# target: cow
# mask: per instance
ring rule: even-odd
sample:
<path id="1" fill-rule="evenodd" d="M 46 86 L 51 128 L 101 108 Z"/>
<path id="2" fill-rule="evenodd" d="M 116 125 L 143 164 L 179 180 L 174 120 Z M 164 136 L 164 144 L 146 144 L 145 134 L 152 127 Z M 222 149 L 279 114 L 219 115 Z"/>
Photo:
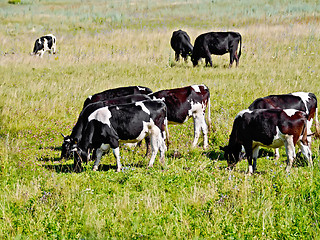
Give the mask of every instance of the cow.
<path id="1" fill-rule="evenodd" d="M 146 95 L 153 92 L 152 91 L 150 88 L 149 88 L 141 86 L 129 86 L 127 87 L 122 87 L 111 89 L 106 90 L 102 92 L 94 94 L 94 95 L 88 97 L 85 101 L 83 107 L 84 108 L 89 104 L 94 102 L 101 101 L 124 96 L 129 95 L 142 94 Z"/>
<path id="2" fill-rule="evenodd" d="M 224 156 L 228 163 L 228 167 L 232 168 L 240 159 L 240 154 L 243 145 L 247 156 L 248 164 L 248 173 L 251 174 L 256 170 L 256 162 L 259 150 L 259 146 L 274 148 L 278 148 L 284 145 L 286 149 L 287 157 L 287 162 L 286 171 L 289 172 L 295 157 L 295 146 L 297 143 L 304 156 L 308 159 L 310 166 L 313 166 L 311 149 L 309 148 L 307 138 L 307 121 L 308 117 L 305 112 L 292 109 L 257 109 L 251 110 L 247 109 L 238 113 L 234 121 L 233 126 L 228 145 L 224 147 L 219 148 L 224 151 Z"/>
<path id="3" fill-rule="evenodd" d="M 203 147 L 206 149 L 208 146 L 208 127 L 205 120 L 205 114 L 206 108 L 208 108 L 207 119 L 210 130 L 211 125 L 210 112 L 210 95 L 209 88 L 204 85 L 193 85 L 180 88 L 171 89 L 158 91 L 159 92 L 150 93 L 149 96 L 153 99 L 160 99 L 164 101 L 167 106 L 167 112 L 168 124 L 181 124 L 187 121 L 191 116 L 194 121 L 194 139 L 192 145 L 194 147 L 196 146 L 201 132 L 202 130 L 203 136 Z M 168 133 L 167 131 L 167 138 L 169 138 Z"/>
<path id="4" fill-rule="evenodd" d="M 320 136 L 319 127 L 318 116 L 317 99 L 314 93 L 306 92 L 293 92 L 293 93 L 277 95 L 271 95 L 264 97 L 256 99 L 248 108 L 249 110 L 260 109 L 275 109 L 273 108 L 282 109 L 294 109 L 302 111 L 307 114 L 307 130 L 309 147 L 311 147 L 311 134 L 312 136 L 311 127 L 314 119 L 315 125 L 315 130 L 316 128 L 315 136 L 318 137 Z M 279 157 L 279 151 L 277 147 L 275 150 L 275 158 L 278 159 Z"/>
<path id="5" fill-rule="evenodd" d="M 62 134 L 63 138 L 62 148 L 61 153 L 61 159 L 65 158 L 66 159 L 70 158 L 72 155 L 72 147 L 75 143 L 80 141 L 82 137 L 83 128 L 87 125 L 89 115 L 94 111 L 98 109 L 106 106 L 123 104 L 132 103 L 145 100 L 150 100 L 150 96 L 139 94 L 135 94 L 137 95 L 131 95 L 115 98 L 108 100 L 100 101 L 89 104 L 82 110 L 75 125 L 72 130 L 71 134 L 66 136 Z M 148 147 L 149 145 L 147 143 L 147 154 L 148 152 Z"/>
<path id="6" fill-rule="evenodd" d="M 46 51 L 51 52 L 51 50 L 54 55 L 56 52 L 56 38 L 53 34 L 49 34 L 39 38 L 35 41 L 34 48 L 32 54 L 33 55 L 38 55 L 41 57 L 43 57 L 43 55 Z"/>
<path id="7" fill-rule="evenodd" d="M 201 58 L 205 58 L 206 65 L 210 64 L 212 68 L 212 63 L 211 54 L 219 55 L 223 55 L 229 52 L 230 54 L 230 61 L 229 68 L 231 68 L 235 59 L 236 62 L 236 66 L 238 66 L 241 54 L 241 50 L 242 38 L 239 32 L 209 32 L 200 35 L 196 38 L 191 59 L 194 67 L 196 66 Z M 239 53 L 237 53 L 239 42 L 240 44 Z"/>
<path id="8" fill-rule="evenodd" d="M 89 115 L 87 125 L 83 130 L 81 140 L 73 146 L 74 156 L 74 171 L 77 172 L 82 171 L 81 162 L 89 160 L 89 154 L 92 149 L 97 149 L 96 153 L 97 157 L 92 170 L 97 171 L 101 158 L 103 152 L 107 151 L 111 148 L 117 161 L 117 172 L 121 171 L 121 167 L 119 148 L 119 142 L 138 142 L 145 138 L 146 134 L 150 136 L 152 153 L 148 166 L 152 167 L 158 151 L 160 149 L 160 161 L 163 166 L 164 164 L 164 155 L 166 150 L 165 139 L 165 129 L 167 125 L 166 106 L 164 102 L 160 100 L 147 100 L 129 104 L 108 106 L 100 108 L 94 111 Z"/>
<path id="9" fill-rule="evenodd" d="M 179 62 L 179 58 L 180 54 L 187 62 L 187 57 L 192 55 L 193 47 L 190 41 L 190 37 L 189 36 L 186 32 L 181 30 L 178 30 L 173 32 L 170 43 L 172 48 L 175 52 L 175 60 Z"/>

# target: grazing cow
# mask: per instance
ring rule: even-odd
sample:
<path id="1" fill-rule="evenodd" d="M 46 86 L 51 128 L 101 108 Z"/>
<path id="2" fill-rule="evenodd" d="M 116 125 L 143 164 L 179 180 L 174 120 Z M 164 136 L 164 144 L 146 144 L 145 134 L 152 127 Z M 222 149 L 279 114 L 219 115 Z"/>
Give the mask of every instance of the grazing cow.
<path id="1" fill-rule="evenodd" d="M 165 141 L 165 130 L 167 121 L 166 116 L 166 106 L 162 100 L 148 100 L 129 104 L 108 106 L 97 109 L 89 115 L 87 125 L 83 131 L 81 140 L 74 147 L 73 151 L 75 151 L 74 166 L 74 170 L 77 172 L 82 170 L 81 163 L 83 161 L 88 161 L 90 152 L 92 149 L 96 149 L 97 158 L 94 164 L 93 171 L 97 170 L 103 152 L 112 149 L 117 161 L 117 171 L 119 172 L 121 168 L 119 149 L 119 141 L 124 142 L 139 142 L 148 134 L 151 140 L 152 155 L 149 163 L 149 167 L 152 167 L 158 151 L 160 149 L 160 162 L 164 165 L 164 154 L 166 150 Z"/>
<path id="2" fill-rule="evenodd" d="M 197 65 L 200 58 L 205 58 L 206 64 L 210 64 L 212 68 L 212 63 L 211 54 L 219 55 L 223 55 L 229 52 L 230 54 L 230 62 L 229 67 L 231 67 L 235 59 L 236 63 L 236 66 L 238 66 L 241 54 L 241 50 L 242 38 L 240 34 L 236 32 L 209 32 L 200 35 L 196 38 L 191 59 L 193 63 L 193 67 Z M 239 43 L 240 41 L 239 53 L 237 53 Z"/>
<path id="3" fill-rule="evenodd" d="M 83 129 L 87 125 L 88 121 L 88 117 L 96 110 L 100 108 L 112 105 L 118 105 L 123 104 L 132 103 L 145 100 L 150 100 L 150 97 L 146 95 L 138 94 L 136 95 L 130 95 L 111 99 L 92 103 L 87 105 L 81 112 L 75 125 L 72 130 L 72 132 L 70 135 L 66 136 L 62 134 L 63 138 L 64 138 L 62 146 L 61 156 L 61 160 L 63 158 L 69 159 L 72 155 L 72 147 L 75 143 L 80 141 L 82 137 Z M 149 145 L 147 143 L 147 154 L 148 152 L 148 147 Z"/>
<path id="4" fill-rule="evenodd" d="M 194 123 L 194 139 L 192 145 L 194 148 L 198 141 L 200 134 L 201 129 L 203 133 L 203 147 L 206 148 L 208 147 L 208 127 L 205 120 L 205 114 L 206 108 L 208 108 L 207 121 L 208 119 L 209 129 L 210 129 L 211 122 L 210 115 L 210 93 L 208 88 L 204 85 L 193 85 L 185 87 L 173 89 L 163 90 L 149 94 L 152 99 L 162 99 L 167 106 L 167 116 L 169 124 L 181 124 L 187 121 L 191 117 L 193 117 Z"/>
<path id="5" fill-rule="evenodd" d="M 126 87 L 121 87 L 113 89 L 109 89 L 99 93 L 90 96 L 85 100 L 83 108 L 85 108 L 88 104 L 99 101 L 108 100 L 114 98 L 120 97 L 128 95 L 143 94 L 148 95 L 146 94 L 152 93 L 152 90 L 146 87 L 138 86 L 130 86 Z"/>
<path id="6" fill-rule="evenodd" d="M 302 111 L 306 113 L 308 122 L 307 123 L 307 129 L 309 148 L 311 144 L 311 134 L 312 136 L 311 127 L 314 119 L 316 132 L 315 133 L 316 137 L 319 137 L 320 134 L 319 129 L 318 115 L 317 100 L 316 96 L 312 93 L 308 92 L 294 92 L 294 93 L 278 95 L 270 95 L 266 97 L 256 99 L 249 107 L 248 110 L 259 109 L 294 109 Z M 275 148 L 275 158 L 278 159 L 279 157 L 279 150 Z"/>
<path id="7" fill-rule="evenodd" d="M 284 145 L 286 149 L 287 157 L 287 164 L 286 171 L 289 172 L 295 157 L 295 145 L 297 144 L 306 158 L 308 159 L 311 166 L 312 166 L 312 154 L 307 142 L 307 113 L 293 109 L 263 109 L 247 110 L 249 109 L 239 112 L 234 121 L 232 131 L 230 136 L 229 143 L 226 147 L 221 147 L 219 148 L 225 152 L 225 156 L 229 167 L 233 167 L 240 159 L 240 153 L 243 145 L 246 153 L 249 167 L 247 168 L 250 175 L 256 170 L 256 162 L 259 150 L 259 146 L 278 148 Z"/>
<path id="8" fill-rule="evenodd" d="M 56 38 L 54 35 L 50 34 L 38 38 L 35 42 L 33 52 L 33 53 L 31 54 L 36 55 L 38 54 L 41 58 L 46 51 L 51 51 L 51 49 L 54 55 L 56 52 Z"/>
<path id="9" fill-rule="evenodd" d="M 190 42 L 190 38 L 188 34 L 184 31 L 180 30 L 173 32 L 170 43 L 172 48 L 175 52 L 175 60 L 179 62 L 179 58 L 180 54 L 187 62 L 187 56 L 191 56 L 193 49 L 193 47 L 191 43 Z"/>

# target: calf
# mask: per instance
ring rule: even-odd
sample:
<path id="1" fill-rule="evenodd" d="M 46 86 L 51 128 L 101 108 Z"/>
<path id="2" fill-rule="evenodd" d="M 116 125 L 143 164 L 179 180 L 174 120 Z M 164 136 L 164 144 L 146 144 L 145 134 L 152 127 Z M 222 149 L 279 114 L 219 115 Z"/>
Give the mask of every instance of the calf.
<path id="1" fill-rule="evenodd" d="M 41 58 L 45 52 L 48 51 L 52 51 L 54 55 L 56 52 L 56 38 L 54 35 L 50 34 L 38 38 L 35 42 L 33 52 L 32 54 L 35 55 L 39 55 Z"/>
<path id="2" fill-rule="evenodd" d="M 212 68 L 212 63 L 211 54 L 219 55 L 223 55 L 229 52 L 230 54 L 230 62 L 229 67 L 231 67 L 235 59 L 236 62 L 236 66 L 238 66 L 241 54 L 241 50 L 242 38 L 240 34 L 236 32 L 209 32 L 200 35 L 196 38 L 191 59 L 193 63 L 193 67 L 197 65 L 200 58 L 205 58 L 206 64 L 210 64 Z M 239 53 L 237 55 L 238 46 L 240 41 Z"/>
<path id="3" fill-rule="evenodd" d="M 316 137 L 319 137 L 320 134 L 319 129 L 318 115 L 317 100 L 316 96 L 312 93 L 308 92 L 294 92 L 294 93 L 278 95 L 270 95 L 266 97 L 256 99 L 249 107 L 248 110 L 261 109 L 294 109 L 302 111 L 307 114 L 307 130 L 309 147 L 311 147 L 311 134 L 312 136 L 311 127 L 314 119 L 316 132 L 315 133 Z M 279 157 L 279 151 L 277 147 L 275 150 L 275 156 L 277 160 Z"/>
<path id="4" fill-rule="evenodd" d="M 287 164 L 286 171 L 289 172 L 295 157 L 295 145 L 297 144 L 306 158 L 308 159 L 311 166 L 312 166 L 312 154 L 307 142 L 307 113 L 293 109 L 257 109 L 253 110 L 243 110 L 237 115 L 234 121 L 232 131 L 230 136 L 229 143 L 226 147 L 219 147 L 223 151 L 229 167 L 233 167 L 240 159 L 241 148 L 244 147 L 247 157 L 249 167 L 247 168 L 250 175 L 256 170 L 256 162 L 259 150 L 259 146 L 277 148 L 283 145 L 285 146 L 287 155 Z"/>
<path id="5" fill-rule="evenodd" d="M 160 162 L 164 165 L 164 154 L 166 149 L 165 142 L 166 114 L 166 105 L 160 100 L 147 100 L 145 101 L 122 105 L 113 105 L 100 108 L 94 111 L 89 115 L 87 125 L 83 130 L 81 140 L 74 146 L 76 147 L 72 150 L 76 152 L 74 160 L 74 170 L 77 172 L 82 170 L 81 162 L 88 160 L 91 149 L 97 149 L 97 158 L 94 164 L 93 170 L 97 170 L 103 152 L 112 149 L 117 161 L 117 172 L 121 171 L 121 167 L 119 149 L 119 141 L 124 142 L 139 142 L 148 134 L 151 140 L 152 155 L 149 163 L 149 167 L 152 167 L 158 151 L 160 149 Z"/>
<path id="6" fill-rule="evenodd" d="M 208 147 L 208 127 L 205 120 L 205 114 L 206 108 L 208 108 L 207 121 L 208 119 L 209 129 L 211 124 L 210 113 L 210 93 L 208 88 L 204 85 L 194 85 L 185 87 L 173 89 L 163 90 L 149 94 L 152 99 L 162 99 L 165 103 L 167 107 L 167 115 L 169 124 L 181 124 L 187 121 L 191 116 L 194 121 L 194 139 L 192 145 L 194 147 L 196 146 L 200 135 L 201 129 L 203 133 L 203 147 L 206 148 Z"/>
<path id="7" fill-rule="evenodd" d="M 145 100 L 150 100 L 150 97 L 146 95 L 138 94 L 136 95 L 130 95 L 111 99 L 92 103 L 87 105 L 81 112 L 75 125 L 72 130 L 72 132 L 70 135 L 66 136 L 62 134 L 63 138 L 64 138 L 62 146 L 61 156 L 61 160 L 62 158 L 66 158 L 67 159 L 71 157 L 72 151 L 71 153 L 72 147 L 73 145 L 81 140 L 83 131 L 88 122 L 88 118 L 92 113 L 93 112 L 100 108 L 112 105 L 116 105 L 123 104 L 132 103 Z M 147 153 L 148 151 L 148 143 L 147 145 Z"/>
<path id="8" fill-rule="evenodd" d="M 188 34 L 184 31 L 180 30 L 173 32 L 170 43 L 172 48 L 175 52 L 175 60 L 179 62 L 179 58 L 180 54 L 187 62 L 187 56 L 191 56 L 193 49 L 193 47 L 191 43 L 190 42 L 190 38 Z"/>
<path id="9" fill-rule="evenodd" d="M 121 87 L 113 89 L 109 89 L 99 93 L 93 95 L 88 97 L 85 101 L 83 107 L 84 109 L 88 104 L 99 101 L 107 100 L 128 95 L 143 94 L 147 94 L 152 93 L 152 90 L 146 87 L 138 86 L 129 86 L 127 87 Z"/>

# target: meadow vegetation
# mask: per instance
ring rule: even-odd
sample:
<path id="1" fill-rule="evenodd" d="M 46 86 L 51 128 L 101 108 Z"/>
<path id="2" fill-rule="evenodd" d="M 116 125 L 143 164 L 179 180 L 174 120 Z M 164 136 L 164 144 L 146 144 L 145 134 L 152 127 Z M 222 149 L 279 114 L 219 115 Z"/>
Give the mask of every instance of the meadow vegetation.
<path id="1" fill-rule="evenodd" d="M 183 1 L 156 0 L 96 1 L 21 0 L 20 4 L 10 4 L 6 1 L 0 2 L 0 239 L 216 239 L 320 239 L 320 188 L 319 139 L 312 142 L 314 167 L 310 169 L 303 160 L 296 162 L 290 173 L 285 172 L 286 154 L 282 148 L 280 160 L 274 160 L 272 150 L 263 149 L 257 164 L 257 173 L 252 176 L 246 175 L 247 161 L 240 162 L 232 172 L 225 169 L 227 165 L 218 147 L 227 144 L 234 118 L 239 111 L 248 107 L 254 99 L 271 94 L 289 93 L 295 91 L 310 91 L 320 98 L 320 6 L 317 1 L 268 0 L 262 1 L 241 0 Z M 103 157 L 99 172 L 92 172 L 90 162 L 80 174 L 72 173 L 73 160 L 60 160 L 61 133 L 70 134 L 87 95 L 111 88 L 133 85 L 147 86 L 155 90 L 205 83 L 211 91 L 211 114 L 213 125 L 209 140 L 210 146 L 208 150 L 190 148 L 193 137 L 193 124 L 191 120 L 183 125 L 169 126 L 172 144 L 166 155 L 166 165 L 163 169 L 157 160 L 153 169 L 146 168 L 149 159 L 144 158 L 145 148 L 133 149 L 122 147 L 120 151 L 124 170 L 120 173 L 115 173 L 116 163 L 112 153 Z M 172 31 L 183 28 L 190 36 L 193 43 L 198 34 L 209 31 L 236 31 L 242 33 L 243 45 L 239 68 L 229 68 L 229 55 L 213 56 L 213 68 L 205 67 L 203 63 L 193 69 L 191 61 L 174 62 L 174 53 L 169 44 Z M 57 38 L 57 55 L 45 54 L 42 59 L 30 55 L 35 39 L 47 33 L 53 33 Z"/>

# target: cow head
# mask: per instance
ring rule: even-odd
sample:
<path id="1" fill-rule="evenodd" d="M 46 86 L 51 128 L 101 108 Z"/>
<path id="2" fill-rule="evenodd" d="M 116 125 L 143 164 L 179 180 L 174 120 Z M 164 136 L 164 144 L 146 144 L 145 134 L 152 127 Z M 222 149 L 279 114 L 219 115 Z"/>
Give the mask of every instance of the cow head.
<path id="1" fill-rule="evenodd" d="M 88 161 L 90 158 L 90 150 L 88 147 L 87 151 L 84 150 L 79 147 L 78 144 L 74 143 L 71 148 L 71 152 L 73 153 L 74 161 L 74 172 L 80 172 L 83 170 L 82 166 L 82 162 L 84 162 L 88 163 Z"/>
<path id="2" fill-rule="evenodd" d="M 191 60 L 192 62 L 194 67 L 198 65 L 198 60 L 199 62 L 200 58 L 194 51 L 191 56 Z"/>
<path id="3" fill-rule="evenodd" d="M 235 166 L 237 162 L 239 162 L 241 158 L 240 156 L 241 150 L 241 146 L 236 146 L 230 147 L 232 146 L 228 145 L 224 147 L 221 147 L 220 145 L 220 150 L 224 151 L 224 158 L 227 160 L 228 168 L 232 168 L 231 169 Z"/>
<path id="4" fill-rule="evenodd" d="M 62 148 L 61 153 L 61 159 L 69 159 L 71 157 L 72 153 L 71 151 L 73 139 L 68 135 L 66 137 L 65 135 L 61 133 L 61 134 L 63 138 Z"/>

